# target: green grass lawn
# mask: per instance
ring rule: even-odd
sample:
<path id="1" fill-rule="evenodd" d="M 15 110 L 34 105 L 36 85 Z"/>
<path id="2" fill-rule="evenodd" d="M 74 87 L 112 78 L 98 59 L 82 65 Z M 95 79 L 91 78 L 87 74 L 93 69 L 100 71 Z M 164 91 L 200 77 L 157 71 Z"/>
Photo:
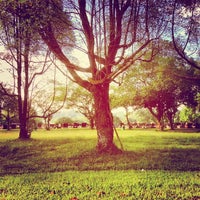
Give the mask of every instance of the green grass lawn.
<path id="1" fill-rule="evenodd" d="M 136 130 L 118 130 L 122 142 L 125 150 L 122 154 L 112 155 L 99 155 L 94 151 L 96 143 L 96 132 L 92 130 L 82 129 L 59 129 L 50 131 L 39 130 L 32 133 L 32 139 L 29 141 L 22 141 L 18 140 L 18 134 L 15 130 L 11 132 L 1 131 L 0 135 L 0 200 L 14 199 L 18 200 L 25 199 L 64 199 L 89 199 L 137 199 L 150 200 L 154 199 L 179 200 L 200 200 L 200 133 L 193 131 L 187 133 L 171 131 L 160 132 L 152 129 L 148 130 L 134 129 Z M 120 142 L 115 139 L 118 146 Z"/>

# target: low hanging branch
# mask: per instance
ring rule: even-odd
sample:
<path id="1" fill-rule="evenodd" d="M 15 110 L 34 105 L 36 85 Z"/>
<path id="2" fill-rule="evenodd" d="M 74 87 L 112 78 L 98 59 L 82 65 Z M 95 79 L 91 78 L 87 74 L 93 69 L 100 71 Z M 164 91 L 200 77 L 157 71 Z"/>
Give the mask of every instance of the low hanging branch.
<path id="1" fill-rule="evenodd" d="M 199 70 L 200 70 L 200 67 L 198 63 L 193 60 L 193 59 L 188 57 L 186 53 L 186 47 L 193 44 L 188 43 L 191 41 L 191 34 L 195 34 L 197 33 L 192 33 L 190 29 L 192 29 L 193 23 L 190 23 L 189 26 L 189 32 L 187 36 L 186 35 L 186 40 L 183 48 L 177 41 L 175 37 L 175 15 L 176 17 L 175 11 L 176 13 L 178 2 L 177 4 L 175 0 L 173 7 L 172 18 L 172 25 L 171 30 L 172 40 L 174 47 L 174 48 L 180 57 L 184 60 L 191 66 Z M 194 6 L 191 10 L 191 21 L 193 16 L 194 15 L 195 9 L 196 8 L 195 5 Z M 197 42 L 196 40 L 197 49 L 195 50 L 198 50 L 199 42 L 199 37 L 197 34 Z M 198 32 L 197 30 L 196 32 Z M 197 4 L 198 6 L 198 3 Z"/>

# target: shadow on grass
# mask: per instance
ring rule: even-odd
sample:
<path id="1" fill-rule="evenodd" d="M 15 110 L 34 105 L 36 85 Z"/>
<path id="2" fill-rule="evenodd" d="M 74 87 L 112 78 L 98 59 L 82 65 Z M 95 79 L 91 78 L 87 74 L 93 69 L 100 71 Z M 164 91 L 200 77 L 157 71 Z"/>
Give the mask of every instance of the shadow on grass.
<path id="1" fill-rule="evenodd" d="M 200 128 L 180 128 L 178 129 L 179 128 L 172 130 L 166 130 L 169 132 L 183 133 L 200 133 Z"/>
<path id="2" fill-rule="evenodd" d="M 0 152 L 0 160 L 1 164 L 0 169 L 0 175 L 13 174 L 33 173 L 52 172 L 56 172 L 70 170 L 96 170 L 94 171 L 103 170 L 131 170 L 129 169 L 138 170 L 161 170 L 192 171 L 196 171 L 200 170 L 200 149 L 193 149 L 189 148 L 183 149 L 179 148 L 153 149 L 154 148 L 135 151 L 124 151 L 123 153 L 114 155 L 104 154 L 105 155 L 99 154 L 93 149 L 81 152 L 80 150 L 73 154 L 66 155 L 62 152 L 62 148 L 58 148 L 58 146 L 49 146 L 49 148 L 43 149 L 37 148 L 34 152 L 28 147 L 14 147 L 7 145 L 1 147 Z"/>
<path id="3" fill-rule="evenodd" d="M 125 170 L 129 169 L 142 170 L 166 170 L 189 171 L 195 171 L 200 170 L 200 150 L 196 149 L 179 149 L 173 148 L 175 149 L 146 149 L 143 151 L 139 151 L 135 152 L 131 151 L 126 151 L 121 154 L 113 155 L 108 155 L 110 154 L 104 155 L 98 154 L 94 151 L 87 151 L 76 156 L 69 158 L 69 162 L 74 164 L 78 170 Z"/>

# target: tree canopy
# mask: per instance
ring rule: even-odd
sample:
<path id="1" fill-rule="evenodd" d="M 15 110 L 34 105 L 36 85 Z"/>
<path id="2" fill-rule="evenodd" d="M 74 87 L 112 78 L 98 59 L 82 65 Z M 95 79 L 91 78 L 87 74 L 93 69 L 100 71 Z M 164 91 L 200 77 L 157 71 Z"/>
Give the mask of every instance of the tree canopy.
<path id="1" fill-rule="evenodd" d="M 188 81 L 182 78 L 177 79 L 177 74 L 180 73 L 180 68 L 183 75 L 190 74 L 190 76 L 194 73 L 194 69 L 189 66 L 185 66 L 186 64 L 182 61 L 179 58 L 174 51 L 170 43 L 162 40 L 162 47 L 160 51 L 150 63 L 138 63 L 138 65 L 134 67 L 134 71 L 129 72 L 125 78 L 124 83 L 121 85 L 119 90 L 121 95 L 122 96 L 118 95 L 118 105 L 135 106 L 141 108 L 147 108 L 150 112 L 156 119 L 159 125 L 160 129 L 164 129 L 164 121 L 166 117 L 171 128 L 173 129 L 174 118 L 179 106 L 183 104 L 191 106 L 191 105 L 195 106 L 197 104 L 196 97 L 199 92 L 199 85 L 196 85 L 195 82 Z"/>

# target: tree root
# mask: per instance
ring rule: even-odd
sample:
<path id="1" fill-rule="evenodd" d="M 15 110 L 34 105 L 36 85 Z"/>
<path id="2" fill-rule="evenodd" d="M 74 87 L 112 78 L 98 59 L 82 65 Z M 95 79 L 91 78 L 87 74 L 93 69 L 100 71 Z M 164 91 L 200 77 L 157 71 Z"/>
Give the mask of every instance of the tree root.
<path id="1" fill-rule="evenodd" d="M 110 144 L 112 145 L 101 147 L 103 146 L 97 145 L 96 150 L 98 154 L 111 154 L 109 155 L 119 154 L 123 153 L 123 150 L 118 148 L 115 144 Z"/>

